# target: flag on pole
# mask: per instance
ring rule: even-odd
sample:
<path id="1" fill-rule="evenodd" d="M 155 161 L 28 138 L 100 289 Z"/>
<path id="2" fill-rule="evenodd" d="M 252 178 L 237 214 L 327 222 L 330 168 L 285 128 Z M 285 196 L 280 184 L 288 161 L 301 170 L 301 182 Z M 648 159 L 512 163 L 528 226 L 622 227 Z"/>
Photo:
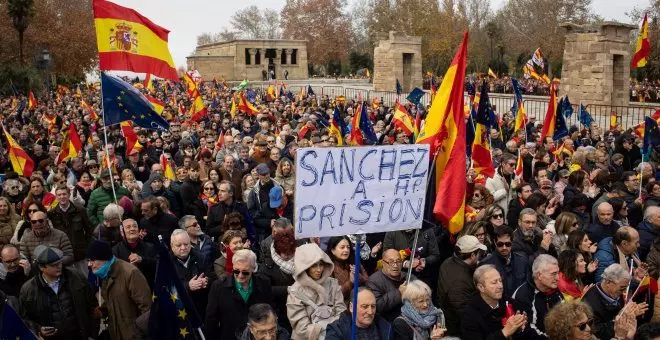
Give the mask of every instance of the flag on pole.
<path id="1" fill-rule="evenodd" d="M 147 73 L 146 76 L 144 83 L 144 88 L 148 90 L 149 93 L 153 93 L 154 92 L 154 88 L 153 81 L 152 77 L 150 73 Z"/>
<path id="2" fill-rule="evenodd" d="M 259 110 L 246 99 L 244 93 L 242 92 L 240 93 L 239 94 L 239 101 L 237 105 L 237 108 L 242 111 L 252 115 L 256 115 L 259 114 Z"/>
<path id="3" fill-rule="evenodd" d="M 207 115 L 207 109 L 202 98 L 198 93 L 195 98 L 194 98 L 190 108 L 191 120 L 195 122 L 204 117 Z"/>
<path id="4" fill-rule="evenodd" d="M 99 118 L 98 116 L 91 106 L 83 99 L 82 101 L 81 99 L 81 106 L 86 110 L 87 110 L 92 120 L 95 121 Z"/>
<path id="5" fill-rule="evenodd" d="M 521 129 L 525 129 L 527 122 L 527 117 L 523 102 L 522 96 L 520 92 L 519 85 L 517 80 L 512 78 L 511 81 L 512 81 L 515 97 L 511 111 L 515 118 L 514 132 L 515 132 Z"/>
<path id="6" fill-rule="evenodd" d="M 550 88 L 550 97 L 546 114 L 543 124 L 541 135 L 541 140 L 545 141 L 547 136 L 551 136 L 555 133 L 558 108 L 557 105 L 555 85 L 551 83 Z"/>
<path id="7" fill-rule="evenodd" d="M 188 73 L 184 73 L 182 76 L 183 79 L 186 84 L 186 88 L 189 98 L 195 98 L 196 95 L 198 95 L 198 88 L 196 83 Z"/>
<path id="8" fill-rule="evenodd" d="M 465 217 L 465 196 L 467 185 L 465 180 L 466 168 L 466 151 L 465 138 L 466 130 L 463 110 L 464 104 L 464 87 L 468 37 L 468 32 L 465 32 L 462 42 L 453 60 L 448 69 L 429 110 L 423 131 L 420 133 L 418 143 L 430 144 L 431 155 L 438 154 L 435 158 L 435 176 L 434 180 L 436 196 L 433 212 L 452 234 L 456 234 L 463 228 Z"/>
<path id="9" fill-rule="evenodd" d="M 134 149 L 139 152 L 144 147 L 138 142 L 138 137 L 133 128 L 131 121 L 125 121 L 121 123 L 121 130 L 123 135 L 126 140 L 126 155 L 130 155 Z"/>
<path id="10" fill-rule="evenodd" d="M 359 104 L 354 114 L 351 124 L 350 137 L 351 141 L 351 145 L 364 145 L 364 140 L 361 132 L 359 128 L 360 124 L 362 107 L 366 104 Z"/>
<path id="11" fill-rule="evenodd" d="M 579 120 L 581 124 L 587 128 L 590 128 L 594 119 L 592 117 L 584 105 L 580 104 Z"/>
<path id="12" fill-rule="evenodd" d="M 33 94 L 32 90 L 30 90 L 28 96 L 28 109 L 31 110 L 36 109 L 37 105 L 37 102 Z"/>
<path id="13" fill-rule="evenodd" d="M 165 104 L 160 100 L 149 95 L 145 95 L 145 97 L 152 105 L 154 109 L 158 114 L 162 114 Z"/>
<path id="14" fill-rule="evenodd" d="M 524 164 L 520 150 L 518 150 L 518 155 L 515 169 L 514 171 L 515 177 L 522 179 Z"/>
<path id="15" fill-rule="evenodd" d="M 492 160 L 490 150 L 490 143 L 488 138 L 489 134 L 490 116 L 490 112 L 492 109 L 489 99 L 487 87 L 487 83 L 484 81 L 482 86 L 479 104 L 475 119 L 475 137 L 472 146 L 471 155 L 475 172 L 490 178 L 494 177 L 495 169 Z"/>
<path id="16" fill-rule="evenodd" d="M 568 128 L 565 119 L 565 113 L 567 105 L 568 102 L 568 107 L 570 107 L 570 103 L 568 101 L 568 97 L 563 97 L 559 102 L 557 106 L 559 112 L 556 113 L 555 118 L 556 119 L 555 124 L 555 128 L 554 132 L 552 136 L 553 140 L 557 141 L 564 137 L 568 135 Z M 570 110 L 572 111 L 572 107 Z"/>
<path id="17" fill-rule="evenodd" d="M 60 152 L 56 161 L 56 164 L 60 164 L 68 159 L 72 159 L 78 156 L 78 155 L 82 149 L 82 143 L 76 129 L 75 125 L 72 123 L 70 123 L 68 132 L 64 136 Z"/>
<path id="18" fill-rule="evenodd" d="M 160 157 L 160 162 L 164 172 L 163 174 L 165 178 L 167 178 L 171 180 L 176 180 L 175 172 L 171 163 L 167 158 L 165 154 L 163 152 Z"/>
<path id="19" fill-rule="evenodd" d="M 636 44 L 635 53 L 632 58 L 632 64 L 631 69 L 640 68 L 646 66 L 650 52 L 650 43 L 649 41 L 648 30 L 647 13 L 645 13 L 644 17 L 638 38 Z"/>
<path id="20" fill-rule="evenodd" d="M 168 47 L 168 37 L 169 31 L 157 25 L 136 11 L 104 0 L 93 0 L 93 8 L 100 67 L 101 71 L 110 70 L 119 70 L 153 74 L 161 78 L 178 81 L 175 66 Z"/>
<path id="21" fill-rule="evenodd" d="M 545 60 L 540 48 L 537 48 L 532 56 L 523 67 L 524 76 L 527 78 L 532 78 L 538 80 L 542 80 L 549 84 L 551 83 L 550 79 L 547 75 L 545 69 Z"/>
<path id="22" fill-rule="evenodd" d="M 398 97 L 400 95 L 403 93 L 403 89 L 401 83 L 400 84 L 398 77 L 396 80 L 396 87 L 395 89 Z"/>
<path id="23" fill-rule="evenodd" d="M 13 170 L 20 176 L 28 178 L 31 176 L 34 168 L 34 162 L 28 155 L 7 131 L 3 124 L 3 132 L 7 141 L 7 145 L 10 161 L 12 165 Z"/>
<path id="24" fill-rule="evenodd" d="M 341 117 L 339 108 L 336 106 L 330 120 L 329 133 L 330 135 L 334 135 L 337 139 L 337 145 L 341 146 L 345 143 L 343 142 L 344 136 L 344 131 Z"/>
<path id="25" fill-rule="evenodd" d="M 614 130 L 616 128 L 617 120 L 617 113 L 614 111 L 612 111 L 610 115 L 610 131 Z"/>
<path id="26" fill-rule="evenodd" d="M 2 327 L 0 330 L 0 339 L 22 340 L 36 340 L 38 339 L 25 324 L 21 318 L 6 300 L 3 304 Z"/>
<path id="27" fill-rule="evenodd" d="M 397 100 L 394 107 L 394 114 L 392 120 L 396 128 L 401 130 L 409 136 L 415 131 L 414 123 L 410 114 L 407 110 L 405 106 L 401 105 Z"/>
<path id="28" fill-rule="evenodd" d="M 649 159 L 652 149 L 658 145 L 660 145 L 660 132 L 658 129 L 658 124 L 656 120 L 650 117 L 646 116 L 645 119 L 645 123 L 643 141 L 643 146 L 642 151 L 643 161 L 647 161 Z"/>
<path id="29" fill-rule="evenodd" d="M 495 72 L 489 67 L 488 70 L 488 75 L 493 78 L 495 79 L 499 79 L 498 78 Z"/>

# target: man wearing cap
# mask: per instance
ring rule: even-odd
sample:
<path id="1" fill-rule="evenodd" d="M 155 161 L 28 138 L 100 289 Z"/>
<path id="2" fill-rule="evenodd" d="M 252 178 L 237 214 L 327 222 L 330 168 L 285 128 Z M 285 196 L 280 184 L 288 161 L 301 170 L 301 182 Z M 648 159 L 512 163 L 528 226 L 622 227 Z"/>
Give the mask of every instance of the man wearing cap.
<path id="1" fill-rule="evenodd" d="M 436 300 L 436 304 L 445 312 L 447 335 L 454 336 L 460 336 L 460 324 L 458 312 L 476 291 L 476 289 L 473 279 L 473 273 L 484 251 L 488 248 L 480 242 L 475 236 L 470 235 L 466 235 L 459 238 L 456 244 L 453 256 L 445 260 L 440 267 Z"/>
<path id="2" fill-rule="evenodd" d="M 19 299 L 22 309 L 22 316 L 32 330 L 41 337 L 51 339 L 77 339 L 84 340 L 98 336 L 99 320 L 95 317 L 98 304 L 93 291 L 85 278 L 77 272 L 63 267 L 63 260 L 64 256 L 61 250 L 50 246 L 40 245 L 35 250 L 35 263 L 40 272 L 25 283 L 21 289 Z"/>
<path id="3" fill-rule="evenodd" d="M 259 241 L 263 240 L 266 236 L 270 234 L 270 230 L 271 220 L 278 218 L 277 211 L 276 209 L 271 207 L 270 200 L 270 192 L 273 187 L 282 187 L 275 180 L 270 177 L 270 169 L 264 162 L 256 166 L 256 170 L 258 175 L 258 180 L 251 191 L 249 192 L 247 205 L 254 224 L 255 226 Z"/>
<path id="4" fill-rule="evenodd" d="M 142 272 L 150 286 L 154 283 L 158 252 L 153 244 L 143 241 L 140 237 L 140 232 L 137 221 L 131 218 L 122 221 L 120 228 L 121 236 L 123 240 L 114 245 L 112 249 L 113 253 L 116 257 L 136 266 Z"/>
<path id="5" fill-rule="evenodd" d="M 133 333 L 135 320 L 144 313 L 151 309 L 152 297 L 147 281 L 138 268 L 131 264 L 115 257 L 110 246 L 107 242 L 97 240 L 93 242 L 87 252 L 88 264 L 95 276 L 102 279 L 101 295 L 105 304 L 100 308 L 108 318 L 108 329 L 111 339 L 131 339 Z"/>
<path id="6" fill-rule="evenodd" d="M 148 180 L 150 173 L 149 168 L 141 158 L 139 148 L 133 148 L 127 156 L 127 162 L 125 162 L 124 167 L 120 170 L 128 169 L 132 171 L 136 180 L 142 182 L 144 182 Z"/>
<path id="7" fill-rule="evenodd" d="M 63 264 L 66 266 L 73 264 L 74 260 L 74 255 L 72 246 L 66 234 L 62 231 L 55 229 L 51 226 L 46 214 L 40 211 L 35 211 L 30 218 L 31 229 L 25 231 L 20 243 L 20 249 L 22 254 L 30 261 L 34 261 L 36 257 L 36 248 L 40 245 L 48 244 L 57 248 L 63 252 Z"/>
<path id="8" fill-rule="evenodd" d="M 92 225 L 98 225 L 104 220 L 103 211 L 107 205 L 114 202 L 115 198 L 114 194 L 116 194 L 116 199 L 119 200 L 125 196 L 131 197 L 127 189 L 115 182 L 114 193 L 110 176 L 110 172 L 108 168 L 102 169 L 100 177 L 102 185 L 93 191 L 90 196 L 87 206 L 87 213 Z"/>
<path id="9" fill-rule="evenodd" d="M 279 186 L 276 186 L 270 189 L 269 196 L 269 201 L 270 207 L 276 210 L 278 217 L 284 217 L 290 220 L 293 220 L 293 204 L 289 201 L 288 196 L 284 195 L 283 187 Z"/>

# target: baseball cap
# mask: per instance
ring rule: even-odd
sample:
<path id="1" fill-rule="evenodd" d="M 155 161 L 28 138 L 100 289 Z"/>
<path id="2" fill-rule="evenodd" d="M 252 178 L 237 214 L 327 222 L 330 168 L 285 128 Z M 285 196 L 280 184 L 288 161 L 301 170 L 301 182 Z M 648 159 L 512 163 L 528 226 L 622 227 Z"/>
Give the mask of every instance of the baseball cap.
<path id="1" fill-rule="evenodd" d="M 269 200 L 270 208 L 278 208 L 280 207 L 282 203 L 283 195 L 282 188 L 279 186 L 275 186 L 270 190 L 269 195 Z"/>
<path id="2" fill-rule="evenodd" d="M 456 247 L 459 248 L 460 252 L 465 254 L 473 252 L 479 249 L 485 251 L 487 250 L 487 247 L 479 242 L 479 241 L 475 236 L 469 235 L 461 236 L 456 243 Z"/>
<path id="3" fill-rule="evenodd" d="M 38 265 L 45 265 L 55 263 L 61 261 L 63 258 L 63 253 L 60 249 L 53 247 L 49 245 L 40 245 L 35 248 L 34 252 L 35 256 L 35 260 Z"/>

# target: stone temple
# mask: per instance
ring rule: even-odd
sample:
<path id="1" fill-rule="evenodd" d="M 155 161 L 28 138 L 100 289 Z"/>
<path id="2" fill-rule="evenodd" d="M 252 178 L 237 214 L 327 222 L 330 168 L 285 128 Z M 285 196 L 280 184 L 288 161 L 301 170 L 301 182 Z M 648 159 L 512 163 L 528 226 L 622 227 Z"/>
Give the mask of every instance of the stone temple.
<path id="1" fill-rule="evenodd" d="M 398 79 L 402 86 L 404 92 L 409 92 L 415 87 L 422 87 L 422 70 L 421 37 L 415 36 L 408 36 L 400 32 L 390 31 L 388 39 L 380 40 L 378 45 L 374 51 L 374 63 L 373 82 L 374 90 L 379 91 L 395 91 L 396 87 L 396 80 Z"/>

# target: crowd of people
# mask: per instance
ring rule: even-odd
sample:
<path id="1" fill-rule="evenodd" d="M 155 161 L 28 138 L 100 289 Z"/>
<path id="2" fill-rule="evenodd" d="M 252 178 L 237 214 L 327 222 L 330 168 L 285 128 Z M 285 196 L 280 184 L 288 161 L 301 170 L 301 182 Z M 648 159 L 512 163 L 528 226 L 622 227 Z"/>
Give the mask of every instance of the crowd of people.
<path id="1" fill-rule="evenodd" d="M 641 162 L 640 139 L 629 131 L 605 131 L 594 125 L 589 129 L 571 128 L 571 134 L 559 141 L 540 139 L 541 122 L 530 121 L 525 128 L 514 132 L 511 113 L 502 112 L 502 128 L 489 131 L 496 174 L 488 179 L 470 169 L 467 174 L 466 222 L 461 232 L 453 236 L 439 223 L 425 223 L 414 248 L 415 230 L 324 238 L 296 239 L 294 230 L 295 172 L 296 149 L 304 147 L 336 147 L 339 141 L 326 125 L 336 105 L 349 126 L 358 104 L 355 100 L 305 94 L 273 97 L 257 90 L 255 104 L 260 113 L 232 112 L 232 89 L 216 81 L 199 86 L 209 110 L 205 117 L 194 123 L 183 109 L 190 106 L 184 85 L 154 80 L 154 90 L 141 89 L 166 103 L 163 115 L 171 117 L 169 131 L 152 131 L 134 127 L 140 147 L 129 145 L 119 126 L 103 127 L 102 120 L 81 104 L 83 100 L 100 113 L 100 92 L 92 86 L 69 92 L 65 87 L 37 96 L 37 107 L 26 109 L 24 96 L 1 99 L 2 124 L 36 164 L 31 176 L 20 176 L 12 167 L 5 143 L 0 154 L 0 173 L 4 173 L 0 203 L 0 297 L 16 310 L 32 332 L 45 339 L 148 339 L 154 281 L 159 261 L 159 247 L 167 246 L 177 273 L 204 324 L 201 330 L 208 339 L 351 339 L 354 316 L 358 339 L 650 339 L 660 336 L 660 296 L 655 295 L 660 266 L 660 157 L 654 151 L 649 162 Z M 368 112 L 380 145 L 412 143 L 413 137 L 392 123 L 392 103 L 369 103 Z M 78 156 L 58 163 L 63 134 L 74 124 L 85 146 Z M 174 177 L 167 176 L 161 157 L 174 166 Z M 523 176 L 514 176 L 519 152 L 523 163 Z M 428 108 L 407 105 L 413 117 L 419 109 L 423 118 Z M 356 282 L 359 287 L 355 305 L 351 296 Z M 182 338 L 199 333 L 188 329 Z M 358 255 L 362 266 L 353 266 Z"/>

